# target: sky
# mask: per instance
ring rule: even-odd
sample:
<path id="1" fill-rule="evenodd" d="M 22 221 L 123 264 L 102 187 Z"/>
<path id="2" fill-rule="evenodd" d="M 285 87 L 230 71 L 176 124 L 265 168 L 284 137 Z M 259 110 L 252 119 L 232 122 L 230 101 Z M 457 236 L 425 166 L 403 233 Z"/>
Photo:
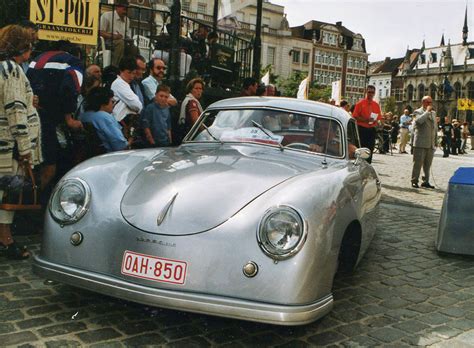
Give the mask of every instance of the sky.
<path id="1" fill-rule="evenodd" d="M 450 38 L 452 44 L 461 43 L 466 5 L 468 9 L 468 20 L 469 34 L 468 41 L 474 41 L 474 0 L 329 0 L 270 0 L 271 3 L 285 6 L 285 10 L 290 26 L 299 26 L 311 20 L 316 20 L 331 23 L 342 21 L 343 26 L 356 33 L 360 33 L 365 39 L 370 62 L 382 60 L 386 57 L 397 58 L 404 57 L 407 48 L 420 48 L 424 39 L 426 48 L 439 46 L 443 32 L 446 44 Z"/>

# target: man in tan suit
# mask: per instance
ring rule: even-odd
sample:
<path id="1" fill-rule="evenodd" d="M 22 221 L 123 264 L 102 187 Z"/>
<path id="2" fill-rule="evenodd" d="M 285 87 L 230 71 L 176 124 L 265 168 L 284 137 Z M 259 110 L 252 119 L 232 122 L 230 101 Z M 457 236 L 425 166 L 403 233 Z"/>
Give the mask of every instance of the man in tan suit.
<path id="1" fill-rule="evenodd" d="M 421 169 L 423 167 L 424 176 L 422 178 L 421 187 L 428 188 L 435 188 L 429 182 L 430 170 L 437 142 L 437 130 L 436 113 L 432 107 L 432 99 L 429 95 L 422 98 L 422 107 L 414 111 L 416 118 L 414 123 L 413 166 L 411 184 L 413 188 L 419 188 L 418 182 Z"/>

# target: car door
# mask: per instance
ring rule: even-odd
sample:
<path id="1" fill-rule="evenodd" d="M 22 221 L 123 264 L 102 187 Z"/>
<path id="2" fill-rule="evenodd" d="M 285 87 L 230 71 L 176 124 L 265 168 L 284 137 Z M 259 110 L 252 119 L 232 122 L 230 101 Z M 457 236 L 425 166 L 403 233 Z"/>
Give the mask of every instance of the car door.
<path id="1" fill-rule="evenodd" d="M 378 203 L 381 195 L 381 184 L 376 172 L 372 166 L 366 161 L 362 159 L 352 160 L 350 165 L 351 169 L 357 178 L 357 183 L 351 188 L 355 204 L 358 209 L 359 218 L 364 232 L 364 239 L 370 240 L 375 232 L 375 226 Z M 360 144 L 357 127 L 355 120 L 351 119 L 348 123 L 347 132 L 347 142 L 348 150 L 353 144 L 356 148 L 360 148 Z"/>

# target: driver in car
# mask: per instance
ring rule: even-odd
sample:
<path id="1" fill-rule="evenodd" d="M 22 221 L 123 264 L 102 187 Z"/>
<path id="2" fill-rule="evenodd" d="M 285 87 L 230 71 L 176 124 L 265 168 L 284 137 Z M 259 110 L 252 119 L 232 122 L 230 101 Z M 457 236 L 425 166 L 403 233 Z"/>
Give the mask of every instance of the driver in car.
<path id="1" fill-rule="evenodd" d="M 331 122 L 330 120 L 322 119 L 315 119 L 314 128 L 314 133 L 312 141 L 309 145 L 309 150 L 314 152 L 323 153 L 334 156 L 341 156 L 341 150 L 340 137 L 338 137 L 338 126 L 336 122 Z"/>

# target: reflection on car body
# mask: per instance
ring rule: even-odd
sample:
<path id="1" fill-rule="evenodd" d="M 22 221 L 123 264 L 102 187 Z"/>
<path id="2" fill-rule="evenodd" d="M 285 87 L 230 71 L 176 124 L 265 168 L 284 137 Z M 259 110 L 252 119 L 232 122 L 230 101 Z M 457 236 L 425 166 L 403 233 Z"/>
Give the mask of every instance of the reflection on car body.
<path id="1" fill-rule="evenodd" d="M 54 190 L 45 220 L 44 238 L 40 254 L 34 258 L 34 271 L 44 277 L 123 299 L 166 308 L 282 325 L 300 325 L 316 320 L 329 312 L 333 302 L 331 290 L 336 270 L 352 270 L 360 261 L 374 234 L 380 195 L 380 182 L 375 171 L 364 159 L 368 154 L 363 148 L 355 151 L 356 160 L 350 159 L 350 145 L 359 146 L 357 129 L 353 119 L 341 109 L 321 103 L 281 98 L 236 98 L 216 102 L 205 111 L 178 148 L 154 149 L 113 153 L 94 158 L 77 166 L 62 179 Z M 319 151 L 310 151 L 311 144 L 319 144 Z M 323 132 L 323 124 L 328 124 L 328 133 Z"/>

